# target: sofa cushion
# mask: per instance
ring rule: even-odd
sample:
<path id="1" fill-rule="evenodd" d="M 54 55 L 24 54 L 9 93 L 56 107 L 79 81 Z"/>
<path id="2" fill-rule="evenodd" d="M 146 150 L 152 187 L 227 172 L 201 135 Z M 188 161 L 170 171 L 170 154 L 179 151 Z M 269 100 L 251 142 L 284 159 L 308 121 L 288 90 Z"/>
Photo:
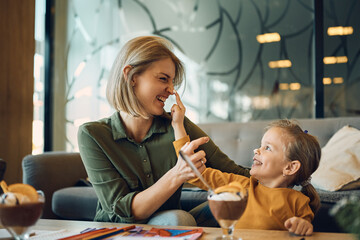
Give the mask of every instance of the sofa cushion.
<path id="1" fill-rule="evenodd" d="M 358 190 L 340 191 L 327 191 L 319 189 L 316 189 L 320 197 L 321 201 L 321 203 L 331 203 L 333 204 L 342 199 L 346 197 L 352 196 L 356 196 L 360 197 L 360 191 Z"/>
<path id="2" fill-rule="evenodd" d="M 312 183 L 315 187 L 323 190 L 332 191 L 340 190 L 345 187 L 349 189 L 360 185 L 355 183 L 360 180 L 360 130 L 348 126 L 344 126 L 332 136 L 328 143 L 322 148 L 322 155 L 319 167 L 312 175 Z"/>
<path id="3" fill-rule="evenodd" d="M 189 211 L 195 207 L 206 201 L 207 201 L 207 195 L 208 195 L 207 191 L 201 189 L 196 187 L 184 187 L 181 192 L 181 208 L 186 211 Z"/>
<path id="4" fill-rule="evenodd" d="M 95 216 L 97 203 L 98 199 L 93 188 L 93 187 L 67 187 L 54 192 L 52 200 L 52 210 L 55 214 L 61 218 L 72 220 L 93 220 Z"/>

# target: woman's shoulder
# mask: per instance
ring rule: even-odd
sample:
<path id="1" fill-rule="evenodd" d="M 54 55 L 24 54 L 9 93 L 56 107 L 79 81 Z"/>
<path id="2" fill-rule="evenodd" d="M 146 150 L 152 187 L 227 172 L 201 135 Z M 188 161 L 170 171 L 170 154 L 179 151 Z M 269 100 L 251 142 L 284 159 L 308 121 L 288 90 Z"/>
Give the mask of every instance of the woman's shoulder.
<path id="1" fill-rule="evenodd" d="M 110 116 L 110 117 L 99 119 L 100 120 L 86 122 L 81 125 L 80 126 L 78 131 L 80 132 L 78 133 L 87 133 L 91 135 L 99 133 L 102 133 L 111 131 L 112 127 L 113 116 Z"/>
<path id="2" fill-rule="evenodd" d="M 198 138 L 200 136 L 204 136 L 206 135 L 196 123 L 195 123 L 187 117 L 185 115 L 184 122 L 184 126 L 188 134 L 191 135 L 195 134 Z"/>
<path id="3" fill-rule="evenodd" d="M 99 120 L 86 122 L 81 125 L 80 125 L 79 129 L 84 130 L 99 129 L 106 128 L 111 124 L 109 124 L 111 120 L 110 118 L 104 118 Z"/>

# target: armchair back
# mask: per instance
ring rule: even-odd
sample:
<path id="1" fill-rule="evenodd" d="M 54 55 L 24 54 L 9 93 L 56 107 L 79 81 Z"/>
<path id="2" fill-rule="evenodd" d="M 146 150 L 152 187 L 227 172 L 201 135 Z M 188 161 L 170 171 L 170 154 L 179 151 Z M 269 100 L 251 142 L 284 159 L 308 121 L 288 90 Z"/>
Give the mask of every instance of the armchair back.
<path id="1" fill-rule="evenodd" d="M 22 162 L 23 176 L 23 183 L 31 185 L 38 190 L 42 190 L 45 194 L 45 204 L 42 218 L 57 218 L 51 208 L 53 193 L 57 190 L 75 185 L 80 179 L 85 179 L 87 175 L 79 153 L 62 152 L 58 151 L 54 151 L 52 152 L 46 152 L 36 155 L 28 155 L 24 157 Z"/>

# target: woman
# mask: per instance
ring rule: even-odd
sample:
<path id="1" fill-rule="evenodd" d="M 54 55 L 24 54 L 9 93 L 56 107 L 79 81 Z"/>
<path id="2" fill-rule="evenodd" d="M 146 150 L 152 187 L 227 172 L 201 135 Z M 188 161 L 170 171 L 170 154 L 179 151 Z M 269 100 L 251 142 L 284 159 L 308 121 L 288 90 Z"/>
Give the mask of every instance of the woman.
<path id="1" fill-rule="evenodd" d="M 178 160 L 172 145 L 174 139 L 174 131 L 171 125 L 172 121 L 171 115 L 163 111 L 164 103 L 168 97 L 174 93 L 174 88 L 181 85 L 184 73 L 182 62 L 171 52 L 171 44 L 163 38 L 152 36 L 136 37 L 126 43 L 118 55 L 113 65 L 109 78 L 107 88 L 107 100 L 117 110 L 111 117 L 94 122 L 86 123 L 79 128 L 78 137 L 80 153 L 91 182 L 99 199 L 95 221 L 104 221 L 128 223 L 146 223 L 160 225 L 196 225 L 194 218 L 187 212 L 180 210 L 180 197 L 182 184 L 187 180 L 194 177 L 192 171 L 182 162 Z M 191 139 L 196 139 L 185 149 L 186 153 L 191 154 L 192 159 L 199 162 L 206 156 L 208 166 L 227 172 L 232 172 L 248 176 L 248 170 L 238 166 L 217 148 L 211 140 L 207 143 L 208 138 L 201 138 L 207 135 L 186 117 L 183 124 Z M 194 150 L 199 147 L 199 151 L 193 154 Z"/>

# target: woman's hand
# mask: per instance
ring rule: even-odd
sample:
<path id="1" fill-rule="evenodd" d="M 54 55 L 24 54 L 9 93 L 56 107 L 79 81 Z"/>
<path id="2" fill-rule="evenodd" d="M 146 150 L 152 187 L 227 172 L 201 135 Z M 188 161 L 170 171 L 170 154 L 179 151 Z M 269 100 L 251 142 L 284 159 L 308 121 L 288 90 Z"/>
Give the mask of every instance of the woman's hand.
<path id="1" fill-rule="evenodd" d="M 206 143 L 210 140 L 209 139 L 208 137 L 202 137 L 185 144 L 181 149 L 185 154 L 187 154 L 194 165 L 199 171 L 201 174 L 206 168 L 205 164 L 206 162 L 206 155 L 204 151 L 199 151 L 195 153 L 194 151 L 201 145 Z M 179 156 L 178 159 L 177 163 L 174 168 L 177 172 L 184 182 L 194 178 L 197 177 L 190 167 L 187 165 L 186 161 Z"/>
<path id="2" fill-rule="evenodd" d="M 207 135 L 206 137 L 202 137 L 187 143 L 181 148 L 181 152 L 182 151 L 189 156 L 194 165 L 196 166 L 200 173 L 202 173 L 206 168 L 205 164 L 207 160 L 205 159 L 206 155 L 204 151 L 202 150 L 199 151 L 195 153 L 194 152 L 199 146 L 208 142 L 209 141 L 209 137 Z M 203 156 L 202 158 L 200 157 Z"/>
<path id="3" fill-rule="evenodd" d="M 284 224 L 285 228 L 287 228 L 289 232 L 290 232 L 297 235 L 311 235 L 313 232 L 313 225 L 308 221 L 302 218 L 297 217 L 294 217 L 287 219 Z"/>

